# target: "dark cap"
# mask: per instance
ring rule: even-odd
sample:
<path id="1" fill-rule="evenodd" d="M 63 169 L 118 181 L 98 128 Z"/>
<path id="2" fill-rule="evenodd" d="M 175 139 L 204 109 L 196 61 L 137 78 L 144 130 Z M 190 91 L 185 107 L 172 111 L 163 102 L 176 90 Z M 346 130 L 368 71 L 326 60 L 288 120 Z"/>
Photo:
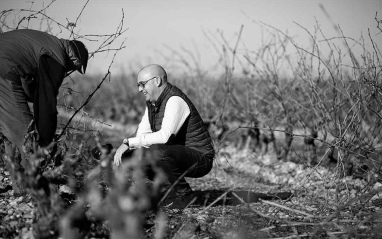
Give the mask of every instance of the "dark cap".
<path id="1" fill-rule="evenodd" d="M 74 45 L 73 50 L 74 50 L 76 55 L 79 59 L 82 66 L 78 71 L 82 74 L 83 74 L 87 71 L 86 70 L 88 59 L 88 51 L 86 47 L 81 41 L 76 40 L 72 40 L 69 42 L 73 44 L 71 45 Z"/>

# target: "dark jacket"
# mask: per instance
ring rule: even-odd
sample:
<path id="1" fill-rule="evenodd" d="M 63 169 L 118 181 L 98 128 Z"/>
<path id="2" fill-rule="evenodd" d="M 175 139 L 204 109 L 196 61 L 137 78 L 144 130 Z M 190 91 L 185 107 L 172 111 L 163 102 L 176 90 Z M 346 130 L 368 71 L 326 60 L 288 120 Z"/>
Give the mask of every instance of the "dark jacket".
<path id="1" fill-rule="evenodd" d="M 38 64 L 41 56 L 46 55 L 56 60 L 61 65 L 66 68 L 68 62 L 69 44 L 69 40 L 60 39 L 47 33 L 29 29 L 24 29 L 0 33 L 0 75 L 4 78 L 12 79 L 14 75 L 23 78 L 32 77 L 37 79 L 38 73 Z"/>
<path id="2" fill-rule="evenodd" d="M 195 107 L 188 97 L 178 88 L 168 83 L 168 84 L 155 103 L 155 106 L 148 102 L 147 105 L 148 109 L 148 113 L 150 125 L 153 132 L 160 131 L 164 115 L 166 104 L 169 98 L 173 96 L 178 96 L 182 98 L 187 104 L 190 110 L 190 114 L 180 129 L 177 135 L 172 135 L 167 143 L 171 145 L 182 145 L 202 152 L 209 156 L 213 157 L 214 153 L 214 149 L 212 143 L 210 135 L 200 115 Z"/>
<path id="3" fill-rule="evenodd" d="M 35 123 L 40 136 L 40 145 L 44 146 L 50 143 L 54 136 L 57 125 L 57 96 L 61 85 L 70 62 L 70 55 L 73 54 L 69 45 L 69 41 L 55 37 L 44 32 L 26 29 L 0 33 L 0 76 L 12 84 L 22 85 L 27 100 L 34 103 L 33 106 Z"/>

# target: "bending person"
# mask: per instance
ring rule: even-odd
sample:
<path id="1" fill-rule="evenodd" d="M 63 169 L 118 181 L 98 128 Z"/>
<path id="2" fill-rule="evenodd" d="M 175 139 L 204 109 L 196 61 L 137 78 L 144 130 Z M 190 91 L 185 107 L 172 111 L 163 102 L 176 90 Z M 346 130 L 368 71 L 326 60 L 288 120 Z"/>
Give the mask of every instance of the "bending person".
<path id="1" fill-rule="evenodd" d="M 44 32 L 27 29 L 6 32 L 0 34 L 0 130 L 10 143 L 6 143 L 5 147 L 6 153 L 12 162 L 16 162 L 15 151 L 17 147 L 20 152 L 23 166 L 25 158 L 22 148 L 24 137 L 27 133 L 28 127 L 33 118 L 39 137 L 38 144 L 42 147 L 48 146 L 53 140 L 57 125 L 57 96 L 61 85 L 65 76 L 76 70 L 83 74 L 86 69 L 88 58 L 88 52 L 84 44 L 81 41 L 60 39 Z M 11 171 L 11 177 L 15 195 L 23 192 Z M 33 115 L 31 112 L 27 102 L 33 102 Z"/>

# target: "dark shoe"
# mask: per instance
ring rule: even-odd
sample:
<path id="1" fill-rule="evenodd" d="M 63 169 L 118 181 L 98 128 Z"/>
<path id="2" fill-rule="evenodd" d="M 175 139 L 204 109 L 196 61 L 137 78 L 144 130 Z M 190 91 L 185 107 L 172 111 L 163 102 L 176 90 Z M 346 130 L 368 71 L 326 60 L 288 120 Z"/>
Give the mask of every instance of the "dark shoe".
<path id="1" fill-rule="evenodd" d="M 186 195 L 177 195 L 172 202 L 166 205 L 166 208 L 171 209 L 179 209 L 181 210 L 190 206 L 197 200 L 197 198 L 195 194 L 191 192 L 192 193 L 190 193 Z"/>
<path id="2" fill-rule="evenodd" d="M 10 185 L 6 185 L 5 187 L 0 187 L 0 194 L 4 193 L 13 189 L 14 188 Z"/>

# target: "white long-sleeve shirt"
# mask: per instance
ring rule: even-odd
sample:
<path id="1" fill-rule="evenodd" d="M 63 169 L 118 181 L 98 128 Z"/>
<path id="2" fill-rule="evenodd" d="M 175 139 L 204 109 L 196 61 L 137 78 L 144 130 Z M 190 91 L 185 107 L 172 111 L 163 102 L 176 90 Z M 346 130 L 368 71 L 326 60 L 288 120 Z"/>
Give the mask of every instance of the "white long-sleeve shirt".
<path id="1" fill-rule="evenodd" d="M 181 97 L 177 96 L 173 96 L 169 98 L 165 107 L 164 117 L 162 123 L 161 129 L 156 132 L 152 132 L 149 121 L 148 114 L 148 109 L 146 106 L 145 112 L 139 125 L 136 136 L 128 139 L 130 147 L 134 148 L 147 147 L 153 144 L 165 144 L 173 133 L 175 135 L 177 134 L 187 118 L 190 114 L 190 110 L 187 104 Z"/>

